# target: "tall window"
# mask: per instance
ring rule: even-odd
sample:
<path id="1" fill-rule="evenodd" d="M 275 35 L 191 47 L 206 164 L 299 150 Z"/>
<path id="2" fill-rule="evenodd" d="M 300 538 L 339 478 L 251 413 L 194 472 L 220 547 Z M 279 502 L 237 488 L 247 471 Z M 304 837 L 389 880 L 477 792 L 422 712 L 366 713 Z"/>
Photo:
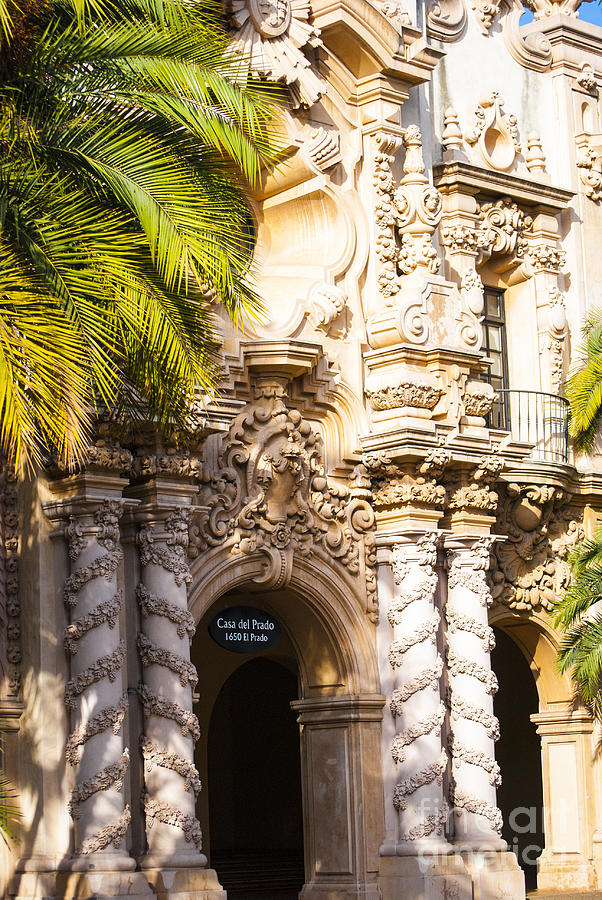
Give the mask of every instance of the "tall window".
<path id="1" fill-rule="evenodd" d="M 484 318 L 482 323 L 484 335 L 483 351 L 493 360 L 487 379 L 499 395 L 499 400 L 494 404 L 489 417 L 489 427 L 508 430 L 510 426 L 509 419 L 509 405 L 507 395 L 499 392 L 508 389 L 507 343 L 506 338 L 504 295 L 503 291 L 485 287 L 484 292 Z"/>

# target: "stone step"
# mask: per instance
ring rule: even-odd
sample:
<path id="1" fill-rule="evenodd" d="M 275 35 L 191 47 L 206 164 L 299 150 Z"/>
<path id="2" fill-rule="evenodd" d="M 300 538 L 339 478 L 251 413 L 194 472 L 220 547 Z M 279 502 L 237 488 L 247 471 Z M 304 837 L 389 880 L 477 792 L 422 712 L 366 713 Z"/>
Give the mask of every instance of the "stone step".
<path id="1" fill-rule="evenodd" d="M 595 890 L 593 891 L 562 891 L 536 890 L 527 894 L 527 900 L 602 900 L 602 891 Z"/>

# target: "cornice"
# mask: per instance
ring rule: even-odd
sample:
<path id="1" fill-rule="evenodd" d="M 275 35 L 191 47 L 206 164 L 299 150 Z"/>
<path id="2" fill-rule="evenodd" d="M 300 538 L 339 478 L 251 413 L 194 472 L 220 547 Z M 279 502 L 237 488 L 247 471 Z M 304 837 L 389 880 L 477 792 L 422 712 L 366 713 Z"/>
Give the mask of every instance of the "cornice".
<path id="1" fill-rule="evenodd" d="M 433 167 L 434 184 L 442 194 L 449 194 L 461 188 L 467 193 L 494 196 L 509 197 L 524 207 L 537 207 L 544 211 L 555 214 L 566 208 L 574 195 L 573 191 L 531 179 L 487 169 L 468 163 L 457 160 L 438 164 Z"/>
<path id="2" fill-rule="evenodd" d="M 567 69 L 569 75 L 579 71 L 584 62 L 589 62 L 596 71 L 602 72 L 601 60 L 602 56 L 602 27 L 585 22 L 581 19 L 562 15 L 556 15 L 540 19 L 521 28 L 521 33 L 526 34 L 533 32 L 543 32 L 552 46 L 552 56 L 551 71 Z"/>
<path id="3" fill-rule="evenodd" d="M 411 85 L 422 83 L 428 80 L 431 72 L 446 52 L 428 44 L 418 29 L 406 25 L 400 30 L 374 6 L 366 0 L 316 0 L 312 4 L 313 22 L 319 29 L 324 48 L 338 58 L 358 81 L 380 72 L 399 79 Z"/>

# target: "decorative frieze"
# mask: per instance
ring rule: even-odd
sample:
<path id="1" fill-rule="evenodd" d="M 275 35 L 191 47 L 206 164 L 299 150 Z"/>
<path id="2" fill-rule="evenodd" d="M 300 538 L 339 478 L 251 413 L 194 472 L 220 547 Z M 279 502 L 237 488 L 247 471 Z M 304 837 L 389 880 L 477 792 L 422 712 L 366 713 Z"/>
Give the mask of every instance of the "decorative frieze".
<path id="1" fill-rule="evenodd" d="M 553 273 L 557 273 L 564 267 L 566 260 L 566 252 L 560 248 L 545 241 L 535 243 L 535 242 L 530 243 L 528 250 L 528 256 L 534 271 L 547 271 Z"/>
<path id="2" fill-rule="evenodd" d="M 373 410 L 383 410 L 406 407 L 433 410 L 445 392 L 441 387 L 437 386 L 434 380 L 417 374 L 414 378 L 403 380 L 394 385 L 388 385 L 375 390 L 366 389 L 366 395 Z"/>

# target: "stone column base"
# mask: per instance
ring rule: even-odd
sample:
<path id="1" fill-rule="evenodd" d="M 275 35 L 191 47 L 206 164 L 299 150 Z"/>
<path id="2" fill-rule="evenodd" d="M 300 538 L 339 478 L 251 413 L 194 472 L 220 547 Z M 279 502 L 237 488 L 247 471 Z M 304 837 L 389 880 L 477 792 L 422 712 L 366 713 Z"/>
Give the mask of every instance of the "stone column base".
<path id="1" fill-rule="evenodd" d="M 141 872 L 129 871 L 96 871 L 90 870 L 83 872 L 62 872 L 57 875 L 56 884 L 56 894 L 57 900 L 105 900 L 127 898 L 127 900 L 150 900 L 153 896 L 153 892 L 146 878 Z"/>
<path id="2" fill-rule="evenodd" d="M 472 880 L 461 857 L 455 853 L 450 855 L 411 857 L 381 857 L 380 866 L 379 883 L 383 900 L 444 900 L 452 896 L 456 900 L 473 900 Z"/>
<path id="3" fill-rule="evenodd" d="M 510 851 L 500 852 L 493 852 L 485 850 L 462 853 L 466 866 L 472 877 L 474 890 L 474 900 L 489 900 L 493 897 L 507 897 L 513 900 L 524 900 L 526 893 L 524 874 L 514 853 Z"/>
<path id="4" fill-rule="evenodd" d="M 56 871 L 27 871 L 15 873 L 11 882 L 8 896 L 13 900 L 54 900 L 57 896 L 57 889 L 56 885 L 57 875 Z"/>
<path id="5" fill-rule="evenodd" d="M 322 883 L 308 882 L 303 887 L 299 895 L 300 900 L 381 900 L 381 894 L 377 884 L 368 884 Z"/>
<path id="6" fill-rule="evenodd" d="M 584 860 L 581 854 L 570 854 L 554 853 L 544 849 L 538 861 L 537 885 L 539 890 L 552 891 L 590 891 L 600 887 L 594 866 L 590 861 Z"/>
<path id="7" fill-rule="evenodd" d="M 145 869 L 145 875 L 153 889 L 158 900 L 224 900 L 226 893 L 220 884 L 215 870 L 204 868 L 174 868 L 163 867 Z"/>

